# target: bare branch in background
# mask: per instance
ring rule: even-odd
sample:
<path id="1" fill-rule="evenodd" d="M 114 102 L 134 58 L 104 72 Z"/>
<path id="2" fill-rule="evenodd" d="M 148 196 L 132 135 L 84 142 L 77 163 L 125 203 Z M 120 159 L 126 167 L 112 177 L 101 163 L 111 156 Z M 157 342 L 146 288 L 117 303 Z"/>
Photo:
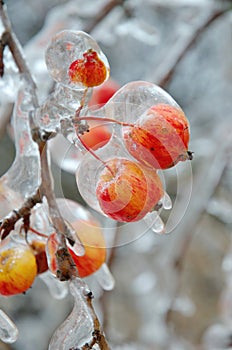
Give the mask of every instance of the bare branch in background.
<path id="1" fill-rule="evenodd" d="M 172 78 L 175 71 L 179 63 L 189 51 L 199 38 L 206 29 L 216 20 L 231 9 L 228 7 L 222 7 L 224 8 L 213 12 L 206 20 L 199 24 L 198 28 L 194 31 L 190 37 L 186 39 L 179 46 L 181 47 L 174 47 L 174 53 L 170 52 L 168 56 L 168 61 L 164 61 L 162 64 L 163 69 L 160 69 L 161 73 L 157 83 L 159 86 L 164 87 L 169 83 Z"/>

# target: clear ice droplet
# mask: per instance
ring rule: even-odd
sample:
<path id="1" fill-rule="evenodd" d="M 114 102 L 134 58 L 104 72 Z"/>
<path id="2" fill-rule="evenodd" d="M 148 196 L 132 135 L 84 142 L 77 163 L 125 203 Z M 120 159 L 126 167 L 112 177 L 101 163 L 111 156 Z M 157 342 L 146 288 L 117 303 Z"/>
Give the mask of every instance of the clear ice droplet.
<path id="1" fill-rule="evenodd" d="M 172 201 L 170 197 L 166 191 L 162 199 L 161 200 L 162 204 L 164 209 L 169 210 L 172 208 Z"/>
<path id="2" fill-rule="evenodd" d="M 148 226 L 154 232 L 160 234 L 164 234 L 165 232 L 165 226 L 163 222 L 158 213 L 159 212 L 154 211 L 152 212 L 147 214 L 143 219 Z"/>
<path id="3" fill-rule="evenodd" d="M 6 314 L 3 310 L 0 309 L 0 338 L 3 342 L 8 343 L 13 343 L 17 340 L 18 334 L 18 330 L 16 326 L 13 322 Z"/>
<path id="4" fill-rule="evenodd" d="M 48 271 L 44 273 L 39 275 L 40 279 L 45 283 L 48 288 L 50 293 L 53 298 L 59 300 L 63 299 L 67 296 L 69 291 L 68 288 L 67 282 L 62 282 L 60 281 Z"/>
<path id="5" fill-rule="evenodd" d="M 94 275 L 100 285 L 104 290 L 109 291 L 113 289 L 115 285 L 115 281 L 113 276 L 110 271 L 107 265 L 107 264 L 104 263 L 99 270 L 96 271 Z"/>

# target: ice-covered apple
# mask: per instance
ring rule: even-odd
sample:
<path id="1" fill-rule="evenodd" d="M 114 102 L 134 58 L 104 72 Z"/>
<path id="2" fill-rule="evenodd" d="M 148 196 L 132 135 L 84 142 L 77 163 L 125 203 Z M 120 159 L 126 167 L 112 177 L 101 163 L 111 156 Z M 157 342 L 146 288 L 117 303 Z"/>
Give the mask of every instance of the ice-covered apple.
<path id="1" fill-rule="evenodd" d="M 127 126 L 123 128 L 123 135 L 125 143 L 127 149 L 134 158 L 145 164 L 153 167 L 157 169 L 167 169 L 182 161 L 192 158 L 192 154 L 188 150 L 188 145 L 190 136 L 189 131 L 189 123 L 183 111 L 178 107 L 166 104 L 157 104 L 147 110 L 137 121 L 134 126 Z"/>
<path id="2" fill-rule="evenodd" d="M 131 222 L 140 220 L 149 212 L 153 210 L 158 202 L 164 195 L 162 183 L 156 171 L 143 165 L 140 163 L 123 158 L 114 158 L 106 162 L 106 165 L 100 174 L 96 189 L 96 195 L 100 206 L 103 212 L 112 219 L 122 222 Z"/>
<path id="3" fill-rule="evenodd" d="M 94 87 L 99 85 L 103 83 L 107 78 L 108 74 L 108 70 L 103 61 L 99 57 L 98 53 L 91 49 L 90 49 L 83 53 L 83 58 L 78 59 L 72 62 L 69 68 L 68 72 L 71 83 L 79 83 L 87 87 Z"/>
<path id="4" fill-rule="evenodd" d="M 37 269 L 36 260 L 32 250 L 26 245 L 16 244 L 18 245 L 7 247 L 0 252 L 0 294 L 7 296 L 23 293 L 31 287 L 37 274 Z"/>
<path id="5" fill-rule="evenodd" d="M 110 140 L 111 136 L 111 130 L 107 126 L 103 124 L 98 121 L 88 121 L 89 129 L 89 131 L 80 136 L 81 139 L 84 143 L 86 145 L 93 150 L 97 150 L 99 148 L 104 146 Z"/>
<path id="6" fill-rule="evenodd" d="M 115 93 L 120 87 L 118 83 L 111 78 L 109 78 L 109 79 L 99 86 L 93 89 L 92 97 L 91 98 L 88 104 L 89 104 L 90 107 L 94 108 L 94 107 L 98 108 L 102 106 L 108 102 L 108 101 Z"/>
<path id="7" fill-rule="evenodd" d="M 78 271 L 80 277 L 84 277 L 88 276 L 92 274 L 100 268 L 106 259 L 106 245 L 103 234 L 102 229 L 97 222 L 93 221 L 79 220 L 75 220 L 77 221 L 71 223 L 71 225 L 76 232 L 85 249 L 85 254 L 82 256 L 77 256 L 70 246 L 69 251 L 77 267 Z"/>

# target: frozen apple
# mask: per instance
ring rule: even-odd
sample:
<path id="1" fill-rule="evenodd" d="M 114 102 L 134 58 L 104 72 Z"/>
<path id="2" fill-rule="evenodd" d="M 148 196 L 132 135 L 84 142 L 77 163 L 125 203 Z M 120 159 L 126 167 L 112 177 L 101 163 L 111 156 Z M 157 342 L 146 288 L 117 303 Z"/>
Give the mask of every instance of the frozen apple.
<path id="1" fill-rule="evenodd" d="M 118 83 L 112 79 L 110 78 L 101 85 L 97 87 L 93 90 L 92 96 L 89 102 L 89 106 L 98 108 L 102 106 L 108 102 L 108 101 L 115 93 L 120 87 Z"/>
<path id="2" fill-rule="evenodd" d="M 108 75 L 108 70 L 103 61 L 99 57 L 96 51 L 90 49 L 83 53 L 83 58 L 75 60 L 70 66 L 68 72 L 71 83 L 78 83 L 83 85 L 86 87 L 94 87 L 99 85 L 103 83 L 107 79 Z"/>
<path id="3" fill-rule="evenodd" d="M 102 229 L 97 222 L 93 221 L 78 220 L 71 223 L 72 227 L 76 232 L 85 249 L 85 254 L 82 256 L 77 256 L 70 246 L 69 250 L 71 255 L 77 267 L 78 271 L 80 277 L 84 277 L 88 276 L 92 274 L 100 268 L 106 259 L 106 245 L 102 231 Z"/>
<path id="4" fill-rule="evenodd" d="M 102 147 L 106 144 L 107 144 L 111 137 L 111 132 L 110 128 L 109 128 L 103 124 L 97 121 L 89 121 L 88 123 L 89 127 L 89 131 L 80 136 L 81 139 L 84 143 L 86 145 L 93 150 L 97 150 L 98 148 Z"/>
<path id="5" fill-rule="evenodd" d="M 13 246 L 2 250 L 0 253 L 0 294 L 7 296 L 13 295 L 25 292 L 32 285 L 37 274 L 37 269 L 36 260 L 32 250 L 27 246 L 22 245 L 18 244 L 17 246 Z"/>
<path id="6" fill-rule="evenodd" d="M 140 220 L 149 212 L 153 210 L 164 194 L 163 190 L 162 183 L 156 171 L 141 164 L 124 158 L 114 158 L 106 162 L 106 165 L 100 174 L 96 189 L 96 195 L 100 206 L 103 212 L 111 218 L 121 222 L 131 222 Z"/>
<path id="7" fill-rule="evenodd" d="M 166 169 L 172 167 L 180 161 L 184 161 L 192 158 L 192 154 L 188 150 L 188 145 L 190 136 L 189 131 L 189 123 L 184 113 L 180 108 L 165 104 L 158 104 L 147 110 L 145 114 L 140 117 L 134 126 L 127 126 L 123 128 L 123 135 L 126 147 L 132 156 L 136 159 L 145 164 L 153 167 L 157 169 Z"/>

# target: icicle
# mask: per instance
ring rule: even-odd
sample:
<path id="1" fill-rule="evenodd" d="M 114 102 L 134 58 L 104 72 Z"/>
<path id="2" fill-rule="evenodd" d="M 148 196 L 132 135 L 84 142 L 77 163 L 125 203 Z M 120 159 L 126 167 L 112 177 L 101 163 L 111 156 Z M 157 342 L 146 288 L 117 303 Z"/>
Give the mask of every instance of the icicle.
<path id="1" fill-rule="evenodd" d="M 96 271 L 94 275 L 96 278 L 101 287 L 105 290 L 109 291 L 113 289 L 115 284 L 115 280 L 108 267 L 107 264 L 104 263 L 99 270 Z"/>
<path id="2" fill-rule="evenodd" d="M 86 301 L 86 295 L 90 292 L 88 289 L 86 284 L 81 280 L 77 278 L 77 279 L 70 281 L 70 291 L 74 298 L 74 307 L 72 311 L 65 321 L 59 326 L 53 335 L 49 345 L 49 350 L 68 350 L 71 348 L 79 348 L 88 342 L 91 338 L 92 333 L 94 328 L 93 323 L 91 312 Z"/>
<path id="3" fill-rule="evenodd" d="M 159 212 L 154 211 L 150 213 L 149 213 L 145 216 L 143 220 L 144 220 L 146 224 L 150 227 L 152 231 L 156 233 L 161 234 L 165 233 L 165 227 L 163 222 L 158 213 Z"/>
<path id="4" fill-rule="evenodd" d="M 68 294 L 68 286 L 66 282 L 61 282 L 48 271 L 44 273 L 39 275 L 40 279 L 45 283 L 48 288 L 51 295 L 54 299 L 60 300 L 65 298 Z"/>
<path id="5" fill-rule="evenodd" d="M 31 94 L 26 85 L 22 79 L 21 83 L 21 87 L 18 93 L 17 100 L 14 107 L 13 118 L 14 140 L 15 138 L 16 156 L 11 168 L 0 178 L 0 194 L 2 205 L 0 211 L 0 217 L 4 217 L 12 210 L 19 207 L 26 197 L 30 197 L 37 189 L 40 183 L 40 168 L 39 151 L 37 145 L 32 139 L 29 118 L 29 113 L 34 108 Z"/>
<path id="6" fill-rule="evenodd" d="M 161 200 L 162 205 L 164 209 L 168 210 L 172 208 L 172 202 L 170 197 L 166 191 L 162 199 Z"/>
<path id="7" fill-rule="evenodd" d="M 18 334 L 18 330 L 16 326 L 12 321 L 5 313 L 5 312 L 0 309 L 0 338 L 3 342 L 8 343 L 13 343 L 17 340 Z"/>

